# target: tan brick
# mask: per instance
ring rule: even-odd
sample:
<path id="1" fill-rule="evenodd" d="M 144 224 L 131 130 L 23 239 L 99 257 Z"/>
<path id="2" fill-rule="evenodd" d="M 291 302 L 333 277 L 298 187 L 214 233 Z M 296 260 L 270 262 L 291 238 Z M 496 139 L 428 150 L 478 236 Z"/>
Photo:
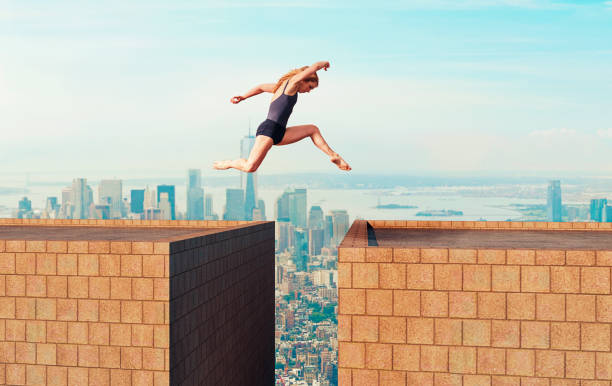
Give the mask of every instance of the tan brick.
<path id="1" fill-rule="evenodd" d="M 113 254 L 128 254 L 132 253 L 131 248 L 131 242 L 122 242 L 112 241 L 110 244 L 110 252 Z"/>
<path id="2" fill-rule="evenodd" d="M 487 265 L 463 265 L 463 290 L 470 291 L 491 291 L 491 266 Z"/>
<path id="3" fill-rule="evenodd" d="M 536 319 L 540 320 L 561 321 L 565 319 L 565 296 L 561 294 L 536 294 Z"/>
<path id="4" fill-rule="evenodd" d="M 449 263 L 458 263 L 473 264 L 477 262 L 477 250 L 473 249 L 449 249 Z"/>
<path id="5" fill-rule="evenodd" d="M 77 344 L 88 344 L 88 324 L 84 322 L 73 322 L 68 324 L 68 343 Z"/>
<path id="6" fill-rule="evenodd" d="M 431 264 L 406 264 L 406 289 L 433 289 L 434 277 L 434 266 Z"/>
<path id="7" fill-rule="evenodd" d="M 0 298 L 0 318 L 12 319 L 15 318 L 16 312 L 16 299 L 14 298 Z"/>
<path id="8" fill-rule="evenodd" d="M 88 253 L 88 242 L 86 241 L 69 241 L 68 244 L 68 253 Z"/>
<path id="9" fill-rule="evenodd" d="M 521 386 L 521 380 L 519 377 L 501 376 L 493 376 L 492 379 L 492 386 Z"/>
<path id="10" fill-rule="evenodd" d="M 521 348 L 550 348 L 550 328 L 549 323 L 545 322 L 531 322 L 525 321 L 521 323 Z"/>
<path id="11" fill-rule="evenodd" d="M 439 373 L 434 373 L 434 386 L 463 386 L 463 376 L 459 374 Z"/>
<path id="12" fill-rule="evenodd" d="M 101 276 L 120 276 L 121 272 L 120 255 L 112 254 L 100 254 L 99 257 L 99 272 Z"/>
<path id="13" fill-rule="evenodd" d="M 596 379 L 612 379 L 612 353 L 602 353 L 598 352 L 596 355 Z"/>
<path id="14" fill-rule="evenodd" d="M 337 335 L 339 341 L 352 341 L 352 317 L 349 315 L 337 315 L 338 320 Z M 155 347 L 159 347 L 157 339 L 157 326 L 155 326 L 154 331 Z"/>
<path id="15" fill-rule="evenodd" d="M 398 289 L 402 289 L 406 287 L 406 265 L 402 264 L 392 263 L 394 264 L 387 264 L 381 263 L 379 275 L 380 283 L 380 288 Z"/>
<path id="16" fill-rule="evenodd" d="M 338 263 L 338 288 L 352 288 L 352 263 Z"/>
<path id="17" fill-rule="evenodd" d="M 507 265 L 535 265 L 535 251 L 531 250 L 516 250 L 509 249 L 507 252 Z"/>
<path id="18" fill-rule="evenodd" d="M 132 299 L 139 300 L 153 300 L 153 279 L 147 278 L 137 278 L 132 280 Z"/>
<path id="19" fill-rule="evenodd" d="M 153 326 L 149 325 L 132 325 L 132 346 L 140 346 L 153 347 Z"/>
<path id="20" fill-rule="evenodd" d="M 129 277 L 137 277 L 142 276 L 142 255 L 121 255 L 121 275 Z"/>
<path id="21" fill-rule="evenodd" d="M 36 345 L 37 351 L 37 363 L 47 365 L 56 365 L 56 344 L 47 344 L 39 343 Z"/>
<path id="22" fill-rule="evenodd" d="M 372 247 L 374 248 L 366 248 L 366 262 L 392 262 L 393 252 L 392 248 Z"/>
<path id="23" fill-rule="evenodd" d="M 142 301 L 121 301 L 121 318 L 122 323 L 142 323 Z"/>
<path id="24" fill-rule="evenodd" d="M 551 331 L 551 349 L 572 350 L 578 350 L 580 347 L 580 323 L 551 323 L 550 329 Z"/>
<path id="25" fill-rule="evenodd" d="M 0 342 L 0 363 L 14 363 L 15 361 L 15 342 Z"/>
<path id="26" fill-rule="evenodd" d="M 365 367 L 369 369 L 381 369 L 392 370 L 392 345 L 385 344 L 367 343 L 366 348 Z"/>
<path id="27" fill-rule="evenodd" d="M 48 321 L 46 326 L 47 332 L 47 336 L 46 340 L 50 343 L 67 343 L 67 322 Z"/>
<path id="28" fill-rule="evenodd" d="M 164 304 L 160 302 L 149 302 L 145 301 L 143 304 L 143 323 L 148 324 L 164 324 Z"/>
<path id="29" fill-rule="evenodd" d="M 15 268 L 15 254 L 13 253 L 0 253 L 0 274 L 14 274 L 16 273 Z"/>
<path id="30" fill-rule="evenodd" d="M 39 253 L 35 255 L 37 264 L 36 273 L 39 275 L 56 275 L 56 254 L 50 253 Z"/>
<path id="31" fill-rule="evenodd" d="M 421 294 L 421 305 L 422 309 L 421 314 L 428 317 L 448 317 L 448 292 L 438 291 L 423 291 Z"/>
<path id="32" fill-rule="evenodd" d="M 81 276 L 99 276 L 99 262 L 98 255 L 94 254 L 78 254 L 78 274 Z"/>
<path id="33" fill-rule="evenodd" d="M 478 264 L 505 264 L 506 256 L 506 251 L 504 250 L 482 249 L 478 249 Z"/>
<path id="34" fill-rule="evenodd" d="M 89 284 L 87 277 L 74 276 L 76 277 L 68 277 L 68 297 L 73 298 L 81 298 L 81 299 L 89 297 Z"/>
<path id="35" fill-rule="evenodd" d="M 28 385 L 40 385 L 47 384 L 46 379 L 46 366 L 42 365 L 26 365 L 26 379 Z"/>
<path id="36" fill-rule="evenodd" d="M 340 367 L 363 368 L 365 367 L 365 343 L 359 343 L 339 342 L 338 355 L 338 363 Z"/>
<path id="37" fill-rule="evenodd" d="M 534 376 L 535 360 L 535 351 L 529 350 L 508 349 L 506 352 L 506 373 L 509 375 L 530 376 Z"/>
<path id="38" fill-rule="evenodd" d="M 36 364 L 36 343 L 15 342 L 15 362 L 19 363 Z"/>
<path id="39" fill-rule="evenodd" d="M 116 369 L 110 369 L 110 383 L 114 386 L 132 386 L 132 371 L 128 370 Z"/>
<path id="40" fill-rule="evenodd" d="M 26 250 L 25 241 L 23 240 L 6 240 L 5 243 L 5 251 L 8 252 L 25 252 Z"/>
<path id="41" fill-rule="evenodd" d="M 46 297 L 46 276 L 26 276 L 26 295 L 29 297 Z"/>
<path id="42" fill-rule="evenodd" d="M 485 320 L 463 320 L 463 345 L 468 346 L 490 346 L 491 342 L 491 321 Z"/>
<path id="43" fill-rule="evenodd" d="M 366 251 L 365 253 L 366 248 L 339 248 L 338 253 L 338 258 L 340 262 L 365 262 L 365 257 Z"/>
<path id="44" fill-rule="evenodd" d="M 492 266 L 492 291 L 513 292 L 520 292 L 520 266 Z"/>
<path id="45" fill-rule="evenodd" d="M 462 321 L 457 319 L 450 319 L 436 318 L 434 321 L 435 326 L 434 331 L 435 331 L 434 342 L 437 345 L 462 345 Z M 408 336 L 410 336 L 410 327 L 408 330 Z"/>
<path id="46" fill-rule="evenodd" d="M 595 375 L 595 352 L 570 352 L 566 352 L 566 378 L 593 379 Z"/>
<path id="47" fill-rule="evenodd" d="M 110 277 L 110 295 L 111 299 L 128 299 L 128 300 L 132 298 L 132 283 L 130 278 L 126 278 Z"/>
<path id="48" fill-rule="evenodd" d="M 399 316 L 420 316 L 420 291 L 395 290 L 393 295 L 394 309 L 394 315 Z"/>
<path id="49" fill-rule="evenodd" d="M 47 246 L 46 251 L 52 253 L 67 253 L 67 242 L 65 241 L 53 241 L 49 240 L 48 242 L 47 240 Z"/>
<path id="50" fill-rule="evenodd" d="M 357 288 L 378 288 L 379 275 L 378 268 L 378 264 L 374 263 L 353 263 L 353 267 L 352 270 L 353 274 L 352 279 L 352 287 Z"/>
<path id="51" fill-rule="evenodd" d="M 80 367 L 99 367 L 99 347 L 94 345 L 79 345 L 78 348 L 78 363 Z"/>
<path id="52" fill-rule="evenodd" d="M 154 370 L 164 370 L 164 349 L 148 348 L 142 348 L 143 362 L 143 369 Z"/>
<path id="53" fill-rule="evenodd" d="M 612 251 L 596 251 L 596 261 L 597 265 L 602 266 L 612 266 Z"/>
<path id="54" fill-rule="evenodd" d="M 65 367 L 46 367 L 46 381 L 49 386 L 67 386 L 67 375 L 68 369 Z"/>
<path id="55" fill-rule="evenodd" d="M 6 383 L 10 385 L 26 385 L 26 364 L 6 364 Z M 8 246 L 8 241 L 7 244 Z"/>
<path id="56" fill-rule="evenodd" d="M 518 348 L 520 344 L 520 322 L 516 321 L 499 321 L 493 320 L 491 326 L 491 345 L 494 347 L 511 347 Z"/>
<path id="57" fill-rule="evenodd" d="M 478 295 L 478 318 L 495 319 L 506 319 L 506 295 L 503 293 L 497 293 L 480 292 Z"/>
<path id="58" fill-rule="evenodd" d="M 338 289 L 339 301 L 339 313 L 344 314 L 365 314 L 365 289 Z"/>
<path id="59" fill-rule="evenodd" d="M 610 351 L 610 324 L 588 323 L 581 323 L 581 349 L 591 351 Z"/>
<path id="60" fill-rule="evenodd" d="M 521 268 L 521 292 L 550 292 L 550 271 L 548 266 L 525 266 Z"/>
<path id="61" fill-rule="evenodd" d="M 87 368 L 69 367 L 68 370 L 68 385 L 87 385 L 89 381 L 88 373 L 89 373 Z"/>
<path id="62" fill-rule="evenodd" d="M 43 343 L 46 342 L 46 323 L 43 321 L 26 321 L 26 340 L 29 342 Z"/>
<path id="63" fill-rule="evenodd" d="M 154 278 L 154 296 L 155 300 L 169 300 L 169 280 L 167 279 L 160 279 L 156 278 L 155 280 Z"/>
<path id="64" fill-rule="evenodd" d="M 563 378 L 565 371 L 565 356 L 564 352 L 543 350 L 536 350 L 536 371 L 535 375 L 539 377 L 546 377 Z"/>
<path id="65" fill-rule="evenodd" d="M 13 320 L 9 319 L 5 321 L 4 320 L 0 321 L 0 326 L 4 326 L 4 329 L 0 328 L 0 337 L 4 338 L 5 336 L 7 341 L 25 341 L 26 331 L 26 321 L 22 320 Z"/>
<path id="66" fill-rule="evenodd" d="M 95 299 L 108 299 L 110 296 L 110 279 L 107 277 L 89 277 L 89 297 Z"/>
<path id="67" fill-rule="evenodd" d="M 602 322 L 612 322 L 612 296 L 605 295 L 603 296 L 597 296 L 597 307 L 596 305 L 597 313 L 597 321 Z"/>
<path id="68" fill-rule="evenodd" d="M 89 372 L 89 386 L 105 386 L 110 385 L 110 369 L 96 368 L 90 368 L 88 372 Z"/>
<path id="69" fill-rule="evenodd" d="M 56 306 L 56 311 L 57 319 L 67 321 L 73 321 L 77 320 L 77 299 L 57 299 Z"/>
<path id="70" fill-rule="evenodd" d="M 64 276 L 47 276 L 47 297 L 63 298 L 67 298 L 67 278 Z"/>
<path id="71" fill-rule="evenodd" d="M 415 345 L 393 345 L 393 370 L 419 371 L 420 355 L 420 350 L 419 346 Z"/>
<path id="72" fill-rule="evenodd" d="M 591 265 L 595 265 L 595 251 L 571 251 L 567 250 L 566 253 L 566 265 L 583 265 L 587 266 Z"/>
<path id="73" fill-rule="evenodd" d="M 99 320 L 99 300 L 78 299 L 78 321 L 91 321 L 95 322 Z"/>
<path id="74" fill-rule="evenodd" d="M 78 345 L 62 344 L 58 344 L 56 350 L 56 360 L 58 365 L 65 366 L 76 366 L 78 363 Z"/>
<path id="75" fill-rule="evenodd" d="M 127 346 L 131 345 L 131 325 L 127 324 L 110 324 L 110 344 L 114 346 Z"/>
<path id="76" fill-rule="evenodd" d="M 477 372 L 481 374 L 505 374 L 505 349 L 500 349 L 479 347 L 477 350 Z"/>
<path id="77" fill-rule="evenodd" d="M 378 371 L 374 370 L 370 370 L 355 369 L 353 372 L 353 386 L 363 386 L 378 385 Z"/>
<path id="78" fill-rule="evenodd" d="M 595 321 L 595 303 L 596 297 L 593 295 L 572 295 L 568 294 L 566 297 L 566 317 L 568 321 Z"/>
<path id="79" fill-rule="evenodd" d="M 476 292 L 449 292 L 449 317 L 471 318 L 475 318 L 477 315 L 477 296 Z"/>
<path id="80" fill-rule="evenodd" d="M 433 386 L 433 374 L 425 372 L 406 372 L 406 385 L 414 385 Z"/>
<path id="81" fill-rule="evenodd" d="M 508 319 L 512 319 L 531 320 L 535 319 L 535 294 L 523 293 L 507 293 L 507 315 Z"/>
<path id="82" fill-rule="evenodd" d="M 389 290 L 366 290 L 366 297 L 367 301 L 366 308 L 366 312 L 371 315 L 393 315 L 393 291 Z"/>
<path id="83" fill-rule="evenodd" d="M 379 373 L 379 384 L 384 385 L 406 385 L 406 375 L 404 372 L 392 371 L 382 371 L 382 369 Z"/>
<path id="84" fill-rule="evenodd" d="M 580 267 L 551 267 L 551 291 L 557 293 L 578 293 L 580 290 Z"/>
<path id="85" fill-rule="evenodd" d="M 610 293 L 610 267 L 581 267 L 581 293 L 606 294 Z"/>
<path id="86" fill-rule="evenodd" d="M 153 254 L 153 243 L 151 242 L 132 242 L 132 253 L 135 254 Z"/>
<path id="87" fill-rule="evenodd" d="M 38 241 L 40 240 L 33 241 L 27 240 L 26 243 L 26 252 L 45 252 L 46 250 L 46 241 Z"/>
<path id="88" fill-rule="evenodd" d="M 434 371 L 447 372 L 449 367 L 449 348 L 445 346 L 421 346 L 421 371 Z"/>
<path id="89" fill-rule="evenodd" d="M 6 288 L 6 296 L 26 296 L 26 275 L 7 275 L 5 280 Z"/>
<path id="90" fill-rule="evenodd" d="M 420 249 L 416 248 L 412 249 L 404 248 L 393 248 L 393 261 L 401 263 L 420 263 Z"/>
<path id="91" fill-rule="evenodd" d="M 78 275 L 78 259 L 76 254 L 57 254 L 57 275 Z"/>
<path id="92" fill-rule="evenodd" d="M 476 374 L 476 348 L 470 347 L 449 347 L 449 370 L 451 373 Z"/>
<path id="93" fill-rule="evenodd" d="M 536 265 L 565 265 L 565 251 L 561 250 L 536 250 Z"/>
<path id="94" fill-rule="evenodd" d="M 444 263 L 448 262 L 448 249 L 424 248 L 421 251 L 421 263 Z"/>
<path id="95" fill-rule="evenodd" d="M 435 271 L 435 289 L 440 290 L 462 290 L 462 266 L 458 264 L 436 264 L 434 269 Z"/>
<path id="96" fill-rule="evenodd" d="M 379 342 L 384 343 L 406 343 L 406 318 L 402 317 L 379 317 Z"/>
<path id="97" fill-rule="evenodd" d="M 433 344 L 434 340 L 434 319 L 428 318 L 412 318 L 408 317 L 410 318 L 406 318 L 406 324 L 404 328 L 406 335 L 405 339 L 406 343 L 415 344 Z"/>
<path id="98" fill-rule="evenodd" d="M 169 328 L 168 324 L 163 326 L 154 326 L 154 346 L 160 348 L 169 348 Z M 350 327 L 350 320 L 349 325 Z"/>

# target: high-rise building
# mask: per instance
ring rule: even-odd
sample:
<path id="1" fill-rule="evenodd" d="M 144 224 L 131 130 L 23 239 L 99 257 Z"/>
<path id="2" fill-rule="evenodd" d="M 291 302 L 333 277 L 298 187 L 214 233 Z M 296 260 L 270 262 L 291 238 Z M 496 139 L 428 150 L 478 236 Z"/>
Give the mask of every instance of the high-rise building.
<path id="1" fill-rule="evenodd" d="M 333 227 L 333 231 L 332 244 L 335 246 L 339 245 L 349 228 L 349 218 L 348 214 L 346 210 L 331 210 L 332 215 Z"/>
<path id="2" fill-rule="evenodd" d="M 604 222 L 607 216 L 606 209 L 607 203 L 607 199 L 603 198 L 599 199 L 592 199 L 590 205 L 590 220 L 597 222 Z"/>
<path id="3" fill-rule="evenodd" d="M 257 203 L 257 207 L 253 210 L 253 220 L 256 221 L 266 221 L 265 201 L 264 203 L 264 201 L 260 199 Z"/>
<path id="4" fill-rule="evenodd" d="M 562 203 L 560 181 L 558 180 L 553 180 L 549 182 L 547 193 L 547 215 L 548 221 L 553 222 L 561 222 L 562 218 Z"/>
<path id="5" fill-rule="evenodd" d="M 161 193 L 168 193 L 168 199 L 170 206 L 170 220 L 176 220 L 175 192 L 175 185 L 157 185 L 157 204 L 159 208 Z"/>
<path id="6" fill-rule="evenodd" d="M 109 205 L 110 211 L 110 218 L 121 218 L 122 194 L 122 180 L 101 180 L 101 181 L 98 187 L 98 196 L 100 205 Z"/>
<path id="7" fill-rule="evenodd" d="M 277 243 L 277 251 L 282 252 L 286 251 L 290 245 L 290 237 L 289 235 L 293 233 L 293 227 L 291 223 L 287 219 L 283 219 L 276 222 L 276 229 L 278 233 L 276 237 Z"/>
<path id="8" fill-rule="evenodd" d="M 324 221 L 324 244 L 325 246 L 329 246 L 331 245 L 331 241 L 333 237 L 333 217 L 330 215 L 326 215 Z"/>
<path id="9" fill-rule="evenodd" d="M 245 201 L 244 206 L 245 214 L 244 216 L 245 220 L 253 220 L 253 211 L 256 207 L 256 202 L 254 182 L 254 178 L 253 173 L 247 173 L 246 180 L 247 180 L 245 194 Z"/>
<path id="10" fill-rule="evenodd" d="M 289 199 L 290 191 L 286 190 L 275 202 L 275 216 L 277 221 L 281 221 L 285 220 L 289 221 L 290 217 L 289 212 Z"/>
<path id="11" fill-rule="evenodd" d="M 294 234 L 295 238 L 294 253 L 295 262 L 297 271 L 307 271 L 308 257 L 308 234 L 306 230 L 301 228 L 299 229 L 295 229 Z"/>
<path id="12" fill-rule="evenodd" d="M 323 212 L 320 206 L 312 206 L 310 209 L 308 219 L 308 228 L 311 229 L 323 229 L 323 225 L 324 219 Z"/>
<path id="13" fill-rule="evenodd" d="M 166 220 L 171 220 L 171 213 L 172 207 L 169 200 L 169 196 L 167 192 L 161 192 L 160 197 L 158 205 L 161 215 L 161 219 Z"/>
<path id="14" fill-rule="evenodd" d="M 90 206 L 93 202 L 93 192 L 87 184 L 87 180 L 84 178 L 74 178 L 71 191 L 71 196 L 70 200 L 73 206 L 72 218 L 77 219 L 85 219 L 89 218 L 89 210 Z"/>
<path id="15" fill-rule="evenodd" d="M 135 189 L 130 191 L 130 212 L 140 214 L 144 212 L 144 207 L 145 189 Z"/>
<path id="16" fill-rule="evenodd" d="M 307 190 L 304 188 L 300 189 L 296 189 L 290 194 L 289 199 L 289 214 L 291 222 L 297 227 L 306 228 L 307 226 Z"/>
<path id="17" fill-rule="evenodd" d="M 204 191 L 201 186 L 201 169 L 189 169 L 188 173 L 187 188 L 187 220 L 204 220 Z"/>
<path id="18" fill-rule="evenodd" d="M 205 220 L 216 220 L 218 216 L 214 213 L 213 208 L 213 198 L 212 194 L 206 194 L 205 197 Z"/>
<path id="19" fill-rule="evenodd" d="M 313 256 L 321 254 L 321 248 L 323 247 L 324 237 L 324 229 L 309 229 L 309 255 Z"/>
<path id="20" fill-rule="evenodd" d="M 244 193 L 242 189 L 226 189 L 226 201 L 225 212 L 223 216 L 224 220 L 244 220 Z"/>

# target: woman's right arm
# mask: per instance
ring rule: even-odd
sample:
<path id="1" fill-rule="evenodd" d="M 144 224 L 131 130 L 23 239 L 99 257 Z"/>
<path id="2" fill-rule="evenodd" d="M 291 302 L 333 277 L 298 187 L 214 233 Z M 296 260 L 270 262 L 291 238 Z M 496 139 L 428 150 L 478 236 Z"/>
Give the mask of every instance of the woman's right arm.
<path id="1" fill-rule="evenodd" d="M 269 84 L 261 84 L 253 88 L 243 95 L 241 96 L 236 96 L 232 97 L 230 101 L 235 104 L 239 103 L 239 102 L 255 95 L 257 95 L 263 92 L 273 92 L 275 86 L 276 85 L 271 83 Z"/>

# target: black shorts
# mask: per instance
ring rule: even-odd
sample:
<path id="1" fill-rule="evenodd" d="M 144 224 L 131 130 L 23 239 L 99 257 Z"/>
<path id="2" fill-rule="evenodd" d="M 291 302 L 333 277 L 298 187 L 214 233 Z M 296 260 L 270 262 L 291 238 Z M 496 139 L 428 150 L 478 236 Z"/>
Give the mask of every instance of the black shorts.
<path id="1" fill-rule="evenodd" d="M 273 143 L 277 144 L 281 142 L 285 134 L 286 128 L 282 126 L 278 123 L 269 119 L 264 120 L 259 126 L 257 130 L 256 135 L 262 135 L 267 136 L 273 139 Z"/>

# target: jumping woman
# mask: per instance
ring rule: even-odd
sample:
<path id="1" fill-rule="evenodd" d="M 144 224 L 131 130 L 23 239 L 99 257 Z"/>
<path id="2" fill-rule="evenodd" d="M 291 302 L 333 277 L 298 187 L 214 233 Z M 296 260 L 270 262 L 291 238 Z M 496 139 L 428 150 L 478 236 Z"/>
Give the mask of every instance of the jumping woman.
<path id="1" fill-rule="evenodd" d="M 258 128 L 254 145 L 248 159 L 227 160 L 214 162 L 213 168 L 220 170 L 232 168 L 247 172 L 255 172 L 273 145 L 287 145 L 301 140 L 310 137 L 315 145 L 331 158 L 329 159 L 342 170 L 351 171 L 350 166 L 335 152 L 331 149 L 322 136 L 318 127 L 312 124 L 286 127 L 288 120 L 297 101 L 297 93 L 307 93 L 318 86 L 319 81 L 316 71 L 323 69 L 327 71 L 330 65 L 328 61 L 321 61 L 312 65 L 293 70 L 281 77 L 277 83 L 262 84 L 253 88 L 243 96 L 234 96 L 230 101 L 236 104 L 252 96 L 265 92 L 274 93 L 272 99 L 267 118 Z"/>

